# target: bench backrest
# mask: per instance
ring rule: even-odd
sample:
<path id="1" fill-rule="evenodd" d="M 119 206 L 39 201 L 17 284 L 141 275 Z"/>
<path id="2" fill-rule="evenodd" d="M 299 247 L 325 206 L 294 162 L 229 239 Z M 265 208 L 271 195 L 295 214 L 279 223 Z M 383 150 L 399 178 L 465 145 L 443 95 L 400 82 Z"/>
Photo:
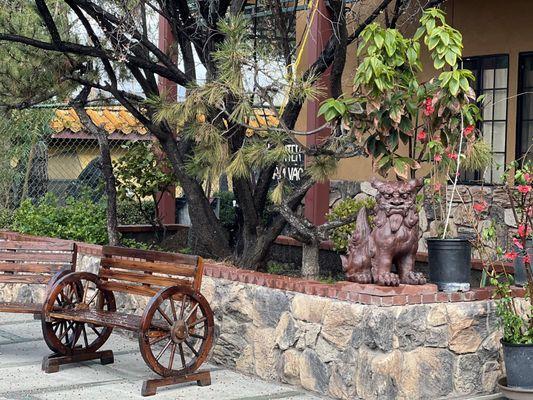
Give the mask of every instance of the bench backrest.
<path id="1" fill-rule="evenodd" d="M 200 290 L 203 271 L 203 259 L 199 256 L 124 248 L 118 247 L 104 246 L 99 272 L 103 287 L 113 291 L 146 296 L 153 296 L 162 288 L 181 284 L 190 286 L 197 290 Z"/>
<path id="2" fill-rule="evenodd" d="M 53 274 L 61 270 L 75 270 L 77 253 L 75 243 L 69 242 L 15 241 L 11 240 L 0 241 L 0 283 L 47 284 Z"/>

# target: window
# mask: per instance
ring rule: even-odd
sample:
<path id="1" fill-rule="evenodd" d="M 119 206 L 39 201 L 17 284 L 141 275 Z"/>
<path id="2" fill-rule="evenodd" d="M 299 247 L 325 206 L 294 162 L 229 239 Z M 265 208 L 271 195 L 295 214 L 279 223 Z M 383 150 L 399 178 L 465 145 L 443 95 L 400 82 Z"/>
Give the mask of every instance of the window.
<path id="1" fill-rule="evenodd" d="M 518 93 L 521 94 L 518 98 L 518 117 L 517 142 L 516 155 L 517 159 L 521 158 L 533 144 L 533 57 L 533 53 L 521 54 L 519 60 L 519 82 Z M 533 156 L 529 154 L 529 160 Z"/>
<path id="2" fill-rule="evenodd" d="M 471 70 L 477 79 L 473 85 L 477 95 L 484 95 L 485 99 L 481 105 L 483 121 L 479 127 L 486 142 L 491 146 L 493 155 L 493 165 L 485 170 L 482 177 L 482 172 L 470 172 L 462 174 L 465 181 L 483 181 L 487 183 L 500 183 L 503 172 L 503 166 L 505 164 L 507 117 L 508 75 L 508 65 L 509 61 L 507 55 L 492 56 L 475 57 L 464 59 L 464 68 Z"/>

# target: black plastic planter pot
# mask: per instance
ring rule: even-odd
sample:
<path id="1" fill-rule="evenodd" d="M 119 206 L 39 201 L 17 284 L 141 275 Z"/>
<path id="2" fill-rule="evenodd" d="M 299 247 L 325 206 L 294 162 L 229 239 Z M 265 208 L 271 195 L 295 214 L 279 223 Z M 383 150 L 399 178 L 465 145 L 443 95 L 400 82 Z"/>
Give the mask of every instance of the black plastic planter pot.
<path id="1" fill-rule="evenodd" d="M 525 286 L 527 282 L 527 275 L 524 262 L 524 258 L 522 255 L 517 257 L 514 261 L 514 274 L 515 284 L 518 286 Z M 533 240 L 529 239 L 526 242 L 527 251 L 531 259 L 533 256 Z M 533 266 L 530 265 L 530 266 L 533 272 Z"/>
<path id="2" fill-rule="evenodd" d="M 471 243 L 466 239 L 457 238 L 451 239 L 427 238 L 429 273 L 430 281 L 436 284 L 440 290 L 447 292 L 466 291 L 470 290 L 471 262 Z"/>
<path id="3" fill-rule="evenodd" d="M 526 389 L 533 389 L 533 344 L 513 344 L 505 342 L 502 339 L 503 352 L 507 378 L 507 387 L 516 387 Z"/>

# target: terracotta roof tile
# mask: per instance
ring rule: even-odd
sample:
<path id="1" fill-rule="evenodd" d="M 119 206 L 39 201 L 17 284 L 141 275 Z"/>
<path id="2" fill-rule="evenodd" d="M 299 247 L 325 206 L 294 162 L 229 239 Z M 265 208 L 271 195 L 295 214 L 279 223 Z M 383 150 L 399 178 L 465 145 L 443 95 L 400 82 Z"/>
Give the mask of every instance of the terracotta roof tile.
<path id="1" fill-rule="evenodd" d="M 124 107 L 115 106 L 113 107 L 92 107 L 87 109 L 87 112 L 93 122 L 98 126 L 102 126 L 109 134 L 118 133 L 126 135 L 133 133 L 142 135 L 146 135 L 147 131 L 145 127 L 127 111 Z M 67 109 L 59 109 L 55 111 L 55 117 L 50 124 L 51 128 L 57 133 L 64 133 L 68 131 L 71 133 L 77 133 L 83 130 L 84 128 L 75 110 L 71 108 Z"/>

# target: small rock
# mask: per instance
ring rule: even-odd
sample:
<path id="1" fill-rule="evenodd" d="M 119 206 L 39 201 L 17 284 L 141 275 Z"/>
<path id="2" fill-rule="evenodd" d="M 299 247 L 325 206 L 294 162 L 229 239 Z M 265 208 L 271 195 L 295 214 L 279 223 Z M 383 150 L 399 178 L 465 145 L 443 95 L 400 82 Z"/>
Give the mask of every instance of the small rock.
<path id="1" fill-rule="evenodd" d="M 368 195 L 373 197 L 377 196 L 378 192 L 375 188 L 372 187 L 371 183 L 367 181 L 362 181 L 360 187 L 362 192 L 367 194 Z"/>
<path id="2" fill-rule="evenodd" d="M 300 384 L 300 362 L 301 354 L 298 350 L 290 349 L 283 353 L 281 360 L 281 369 L 282 381 L 286 382 L 290 384 Z"/>
<path id="3" fill-rule="evenodd" d="M 504 210 L 504 221 L 507 226 L 513 227 L 517 227 L 517 223 L 513 212 L 511 208 L 509 208 Z"/>
<path id="4" fill-rule="evenodd" d="M 281 316 L 284 312 L 289 310 L 289 300 L 286 294 L 281 291 L 263 287 L 257 287 L 254 294 L 253 303 L 254 307 L 253 316 L 254 325 L 261 327 L 270 327 L 274 328 L 276 327 Z"/>
<path id="5" fill-rule="evenodd" d="M 324 309 L 328 302 L 326 299 L 320 297 L 301 294 L 297 294 L 293 299 L 291 303 L 291 308 L 294 318 L 307 322 L 321 323 L 323 318 L 324 313 Z"/>
<path id="6" fill-rule="evenodd" d="M 305 389 L 314 391 L 325 394 L 327 391 L 329 380 L 328 368 L 320 359 L 316 352 L 310 349 L 306 349 L 302 354 L 300 361 L 300 383 Z"/>
<path id="7" fill-rule="evenodd" d="M 383 351 L 391 351 L 393 347 L 394 319 L 392 312 L 376 307 L 370 307 L 365 310 L 365 316 L 366 324 L 364 327 L 364 343 L 371 349 L 379 349 Z"/>
<path id="8" fill-rule="evenodd" d="M 275 332 L 276 338 L 276 342 L 278 346 L 281 350 L 285 350 L 294 345 L 298 338 L 298 329 L 294 320 L 289 312 L 283 313 L 277 326 Z"/>
<path id="9" fill-rule="evenodd" d="M 481 362 L 478 355 L 474 354 L 468 354 L 457 357 L 454 373 L 454 385 L 457 392 L 470 395 L 477 393 L 481 390 L 481 377 L 480 373 L 481 367 Z"/>

